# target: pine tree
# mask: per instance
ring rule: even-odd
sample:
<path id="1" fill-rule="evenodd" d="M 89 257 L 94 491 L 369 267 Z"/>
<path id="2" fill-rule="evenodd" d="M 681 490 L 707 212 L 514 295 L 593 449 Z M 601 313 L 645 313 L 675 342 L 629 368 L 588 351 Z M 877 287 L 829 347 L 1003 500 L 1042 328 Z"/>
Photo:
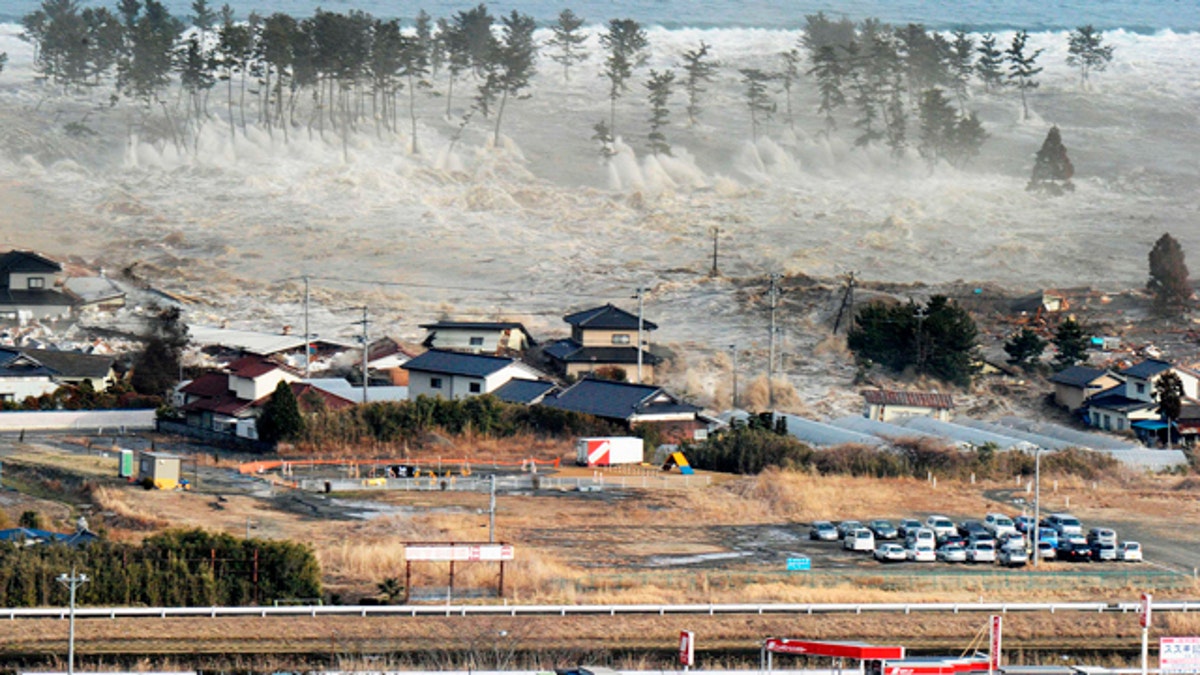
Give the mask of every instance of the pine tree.
<path id="1" fill-rule="evenodd" d="M 949 155 L 957 119 L 955 112 L 950 102 L 941 89 L 933 88 L 923 93 L 919 107 L 919 120 L 920 128 L 917 148 L 919 153 L 929 164 L 931 168 L 941 159 L 945 158 Z"/>
<path id="2" fill-rule="evenodd" d="M 951 88 L 958 100 L 960 112 L 965 112 L 965 105 L 969 91 L 968 86 L 975 69 L 975 62 L 974 57 L 976 50 L 974 39 L 962 29 L 954 31 L 950 57 L 950 68 L 952 76 Z"/>
<path id="3" fill-rule="evenodd" d="M 901 159 L 905 155 L 907 144 L 907 109 L 903 101 L 903 86 L 898 73 L 894 78 L 889 89 L 889 96 L 886 108 L 886 133 L 887 143 L 894 158 Z"/>
<path id="4" fill-rule="evenodd" d="M 944 296 L 934 296 L 922 307 L 911 301 L 906 304 L 888 305 L 881 303 L 871 303 L 859 310 L 855 317 L 855 323 L 847 337 L 847 345 L 862 363 L 878 363 L 893 371 L 900 372 L 912 368 L 917 374 L 926 375 L 967 387 L 978 369 L 976 357 L 978 330 L 970 314 Z"/>
<path id="5" fill-rule="evenodd" d="M 608 52 L 603 75 L 609 82 L 610 116 L 608 126 L 610 134 L 616 135 L 615 114 L 616 102 L 627 89 L 627 83 L 631 76 L 633 69 L 643 64 L 647 57 L 648 42 L 645 32 L 639 23 L 631 19 L 611 19 L 608 30 L 600 36 L 601 43 Z"/>
<path id="6" fill-rule="evenodd" d="M 1005 57 L 1008 64 L 1008 79 L 1020 90 L 1024 116 L 1026 120 L 1030 118 L 1027 99 L 1027 91 L 1037 88 L 1039 84 L 1034 78 L 1044 69 L 1036 65 L 1036 61 L 1043 51 L 1042 49 L 1035 50 L 1031 53 L 1027 53 L 1028 32 L 1023 30 L 1014 35 L 1011 45 L 1005 52 Z"/>
<path id="7" fill-rule="evenodd" d="M 849 87 L 852 94 L 852 102 L 858 113 L 858 117 L 853 124 L 862 131 L 854 140 L 855 147 L 865 147 L 885 137 L 880 122 L 883 115 L 880 109 L 881 99 L 878 82 L 865 67 L 852 67 L 849 73 Z M 853 43 L 846 51 L 848 64 L 864 63 L 868 61 L 859 55 L 857 43 Z"/>
<path id="8" fill-rule="evenodd" d="M 844 17 L 836 21 L 831 21 L 822 11 L 814 15 L 806 15 L 805 19 L 806 23 L 800 41 L 801 45 L 808 53 L 810 61 L 815 60 L 818 54 L 826 47 L 837 49 L 845 48 L 855 37 L 855 27 L 852 21 Z"/>
<path id="9" fill-rule="evenodd" d="M 1078 28 L 1068 36 L 1068 56 L 1066 61 L 1069 66 L 1079 68 L 1081 76 L 1081 86 L 1086 87 L 1089 83 L 1090 72 L 1103 72 L 1113 59 L 1114 46 L 1103 44 L 1103 33 L 1090 24 Z"/>
<path id="10" fill-rule="evenodd" d="M 702 109 L 700 103 L 700 97 L 706 90 L 703 85 L 710 82 L 714 79 L 719 63 L 710 59 L 709 51 L 710 46 L 701 41 L 698 48 L 685 51 L 682 55 L 683 62 L 680 66 L 684 73 L 684 89 L 688 98 L 688 104 L 686 110 L 690 126 L 694 126 Z"/>
<path id="11" fill-rule="evenodd" d="M 983 144 L 989 136 L 975 112 L 973 111 L 967 114 L 959 116 L 951 134 L 948 152 L 948 158 L 951 164 L 959 168 L 963 168 L 980 153 Z"/>
<path id="12" fill-rule="evenodd" d="M 1026 189 L 1030 191 L 1038 191 L 1061 196 L 1063 191 L 1074 191 L 1074 186 L 1071 180 L 1074 170 L 1062 141 L 1060 132 L 1057 126 L 1052 126 L 1041 148 L 1037 153 L 1030 180 Z"/>
<path id="13" fill-rule="evenodd" d="M 1164 233 L 1156 242 L 1149 254 L 1150 279 L 1147 285 L 1148 290 L 1154 295 L 1154 308 L 1157 313 L 1166 316 L 1176 316 L 1190 308 L 1193 293 L 1189 280 L 1189 273 L 1181 245 L 1168 233 Z"/>
<path id="14" fill-rule="evenodd" d="M 842 89 L 845 70 L 833 46 L 826 45 L 820 48 L 812 59 L 813 65 L 807 74 L 816 77 L 820 99 L 818 112 L 825 115 L 825 131 L 827 135 L 837 128 L 834 112 L 845 104 L 845 96 Z"/>
<path id="15" fill-rule="evenodd" d="M 261 415 L 257 419 L 256 428 L 259 439 L 268 443 L 296 440 L 304 433 L 305 422 L 299 410 L 299 405 L 291 386 L 287 381 L 279 381 L 271 397 L 263 407 Z"/>
<path id="16" fill-rule="evenodd" d="M 1008 355 L 1007 363 L 1029 371 L 1040 359 L 1048 343 L 1045 339 L 1041 338 L 1036 332 L 1028 328 L 1024 328 L 1010 336 L 1003 346 L 1004 350 Z"/>
<path id="17" fill-rule="evenodd" d="M 609 127 L 605 120 L 599 120 L 593 127 L 593 134 L 591 138 L 598 143 L 600 156 L 606 161 L 616 155 L 615 146 L 615 140 Z"/>
<path id="18" fill-rule="evenodd" d="M 501 19 L 502 27 L 501 38 L 494 45 L 487 68 L 487 75 L 480 89 L 480 98 L 486 101 L 489 97 L 500 96 L 492 144 L 499 147 L 501 124 L 506 104 L 510 97 L 520 97 L 529 84 L 529 80 L 536 71 L 535 65 L 537 48 L 533 36 L 536 25 L 532 17 L 513 11 Z M 487 109 L 485 102 L 485 117 Z"/>
<path id="19" fill-rule="evenodd" d="M 160 309 L 152 318 L 143 349 L 135 358 L 131 380 L 131 384 L 138 393 L 156 396 L 165 395 L 175 383 L 179 381 L 182 353 L 188 341 L 188 328 L 182 321 L 182 312 L 177 308 Z"/>
<path id="20" fill-rule="evenodd" d="M 7 63 L 8 57 L 7 52 L 0 51 L 0 73 L 3 73 L 4 68 Z"/>
<path id="21" fill-rule="evenodd" d="M 584 62 L 588 57 L 588 52 L 583 46 L 588 36 L 580 30 L 585 22 L 583 18 L 577 16 L 569 9 L 564 9 L 559 15 L 555 24 L 551 25 L 552 36 L 547 42 L 547 47 L 551 47 L 550 59 L 562 65 L 564 81 L 569 81 L 569 70 L 573 65 Z"/>
<path id="22" fill-rule="evenodd" d="M 794 132 L 795 126 L 792 102 L 792 88 L 799 78 L 800 74 L 799 65 L 801 57 L 799 51 L 794 48 L 780 54 L 783 63 L 783 67 L 778 75 L 785 94 L 786 117 L 789 126 Z"/>
<path id="23" fill-rule="evenodd" d="M 1004 83 L 1002 68 L 1004 53 L 998 48 L 996 35 L 990 33 L 986 33 L 982 36 L 980 46 L 976 51 L 979 55 L 975 63 L 975 72 L 985 86 L 985 90 L 990 92 L 1001 88 Z"/>
<path id="24" fill-rule="evenodd" d="M 429 48 L 433 42 L 427 32 L 424 36 L 420 26 L 413 36 L 404 36 L 400 53 L 400 76 L 406 79 L 409 100 L 408 104 L 410 123 L 410 151 L 415 155 L 420 154 L 420 146 L 417 133 L 416 97 L 418 90 L 429 90 L 433 86 L 427 79 L 430 74 L 431 64 Z M 428 18 L 426 17 L 425 26 L 428 31 Z"/>
<path id="25" fill-rule="evenodd" d="M 648 137 L 650 150 L 654 155 L 662 154 L 671 155 L 671 147 L 662 131 L 669 121 L 669 110 L 667 106 L 672 92 L 675 75 L 673 71 L 667 70 L 661 73 L 652 69 L 650 73 L 650 78 L 645 84 L 648 94 L 648 100 L 651 109 L 650 130 Z"/>
<path id="26" fill-rule="evenodd" d="M 1053 340 L 1057 353 L 1054 359 L 1055 369 L 1061 370 L 1085 361 L 1087 357 L 1086 352 L 1089 345 L 1089 338 L 1083 326 L 1075 320 L 1069 318 L 1060 324 L 1056 330 Z"/>
<path id="27" fill-rule="evenodd" d="M 1182 405 L 1185 393 L 1181 378 L 1173 371 L 1166 371 L 1155 380 L 1153 398 L 1157 405 L 1157 410 L 1166 420 L 1168 424 L 1179 419 L 1182 411 Z M 1169 427 L 1167 433 L 1171 433 Z"/>
<path id="28" fill-rule="evenodd" d="M 203 41 L 208 31 L 213 27 L 217 15 L 208 4 L 207 0 L 193 0 L 191 7 L 193 13 L 189 18 L 193 26 L 197 28 L 199 32 L 200 40 Z"/>
<path id="29" fill-rule="evenodd" d="M 757 69 L 741 69 L 742 81 L 745 88 L 746 103 L 750 111 L 753 141 L 757 142 L 762 124 L 772 116 L 776 109 L 776 105 L 770 98 L 767 88 L 767 84 L 774 76 Z"/>

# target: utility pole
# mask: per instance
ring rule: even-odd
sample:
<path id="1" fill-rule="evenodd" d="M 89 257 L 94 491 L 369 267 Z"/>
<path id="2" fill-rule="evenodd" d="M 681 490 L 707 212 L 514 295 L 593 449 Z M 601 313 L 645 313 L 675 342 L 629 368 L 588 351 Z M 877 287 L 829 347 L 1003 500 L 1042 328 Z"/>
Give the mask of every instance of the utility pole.
<path id="1" fill-rule="evenodd" d="M 1040 446 L 1035 449 L 1035 490 L 1034 521 L 1032 527 L 1033 537 L 1032 550 L 1034 567 L 1038 568 L 1041 555 L 1039 546 L 1040 541 L 1040 459 L 1042 449 Z"/>
<path id="2" fill-rule="evenodd" d="M 717 225 L 709 229 L 712 236 L 713 242 L 712 265 L 710 273 L 710 277 L 719 277 L 718 260 L 718 242 L 720 229 Z"/>
<path id="3" fill-rule="evenodd" d="M 637 341 L 637 362 L 636 383 L 640 385 L 643 381 L 643 355 L 642 350 L 643 346 L 644 308 L 644 294 L 646 289 L 639 286 L 636 290 L 636 297 L 638 301 L 638 318 Z"/>
<path id="4" fill-rule="evenodd" d="M 773 410 L 774 402 L 773 389 L 776 349 L 776 312 L 779 288 L 778 283 L 780 275 L 776 273 L 771 273 L 769 281 L 770 324 L 769 345 L 768 380 L 769 405 Z"/>
<path id="5" fill-rule="evenodd" d="M 75 625 L 76 592 L 78 587 L 89 581 L 88 576 L 81 574 L 76 575 L 76 568 L 72 566 L 71 575 L 62 574 L 57 577 L 58 582 L 69 588 L 70 595 L 68 655 L 68 666 L 67 671 L 68 675 L 74 675 L 74 659 Z"/>
<path id="6" fill-rule="evenodd" d="M 303 276 L 304 286 L 304 315 L 303 319 L 304 329 L 304 374 L 306 380 L 310 377 L 310 331 L 309 320 L 310 298 L 309 277 L 307 274 Z"/>
<path id="7" fill-rule="evenodd" d="M 915 317 L 917 321 L 917 332 L 916 336 L 917 346 L 917 369 L 918 373 L 922 373 L 924 364 L 923 337 L 923 322 L 927 316 L 926 308 L 922 306 L 917 308 L 915 312 Z"/>
<path id="8" fill-rule="evenodd" d="M 362 332 L 361 336 L 362 344 L 361 364 L 362 378 L 362 401 L 364 404 L 368 402 L 368 351 L 369 347 L 368 334 L 369 336 L 368 327 L 369 323 L 368 316 L 368 306 L 352 308 L 362 310 L 362 319 L 358 323 L 362 325 Z"/>
<path id="9" fill-rule="evenodd" d="M 852 271 L 847 273 L 846 278 L 846 286 L 835 320 L 833 332 L 836 335 L 840 327 L 843 316 L 853 309 L 853 293 L 856 282 L 855 273 Z"/>
<path id="10" fill-rule="evenodd" d="M 735 344 L 730 344 L 729 348 L 732 354 L 732 385 L 733 389 L 732 394 L 732 408 L 737 409 L 738 407 L 738 366 L 737 349 Z"/>
<path id="11" fill-rule="evenodd" d="M 496 474 L 490 475 L 490 495 L 489 518 L 489 543 L 494 543 L 496 500 Z"/>

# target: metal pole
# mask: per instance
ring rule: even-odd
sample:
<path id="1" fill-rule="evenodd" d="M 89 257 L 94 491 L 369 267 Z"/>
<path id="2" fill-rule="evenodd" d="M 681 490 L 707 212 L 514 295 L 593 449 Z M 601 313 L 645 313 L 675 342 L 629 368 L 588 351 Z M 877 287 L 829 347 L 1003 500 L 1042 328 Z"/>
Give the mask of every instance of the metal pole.
<path id="1" fill-rule="evenodd" d="M 1141 645 L 1141 675 L 1148 675 L 1148 638 L 1149 626 L 1142 626 Z"/>
<path id="2" fill-rule="evenodd" d="M 494 473 L 490 477 L 490 495 L 489 518 L 489 543 L 495 543 L 494 535 L 495 525 L 496 495 L 496 477 Z"/>
<path id="3" fill-rule="evenodd" d="M 768 380 L 769 406 L 773 409 L 774 403 L 773 386 L 776 346 L 776 316 L 777 296 L 779 275 L 772 273 L 770 277 L 769 295 L 770 307 L 769 361 L 768 364 Z"/>
<path id="4" fill-rule="evenodd" d="M 636 382 L 640 385 L 643 381 L 643 357 L 642 353 L 643 335 L 643 328 L 644 320 L 643 316 L 644 300 L 644 288 L 639 287 L 636 292 L 638 303 L 637 358 L 637 377 Z"/>
<path id="5" fill-rule="evenodd" d="M 719 227 L 712 227 L 713 243 L 713 260 L 710 275 L 711 277 L 715 277 L 719 276 L 718 261 L 718 251 Z"/>
<path id="6" fill-rule="evenodd" d="M 737 352 L 736 345 L 731 344 L 729 347 L 732 353 L 732 383 L 733 387 L 732 398 L 732 407 L 736 409 L 738 406 L 738 373 Z"/>
<path id="7" fill-rule="evenodd" d="M 363 314 L 362 323 L 363 327 L 362 338 L 363 343 L 362 350 L 362 400 L 364 404 L 368 402 L 368 309 L 365 305 L 362 309 Z"/>
<path id="8" fill-rule="evenodd" d="M 310 298 L 309 279 L 308 275 L 304 275 L 304 318 L 304 375 L 307 380 L 310 376 L 310 333 L 309 318 Z"/>
<path id="9" fill-rule="evenodd" d="M 71 575 L 62 574 L 57 577 L 58 581 L 69 588 L 69 628 L 68 651 L 68 675 L 74 675 L 74 656 L 76 589 L 88 580 L 88 576 L 76 573 L 76 567 L 72 566 Z"/>
<path id="10" fill-rule="evenodd" d="M 1032 545 L 1033 551 L 1033 563 L 1035 568 L 1039 566 L 1039 561 L 1041 556 L 1039 547 L 1040 541 L 1040 457 L 1043 448 L 1037 447 L 1035 450 L 1035 501 L 1034 516 Z"/>

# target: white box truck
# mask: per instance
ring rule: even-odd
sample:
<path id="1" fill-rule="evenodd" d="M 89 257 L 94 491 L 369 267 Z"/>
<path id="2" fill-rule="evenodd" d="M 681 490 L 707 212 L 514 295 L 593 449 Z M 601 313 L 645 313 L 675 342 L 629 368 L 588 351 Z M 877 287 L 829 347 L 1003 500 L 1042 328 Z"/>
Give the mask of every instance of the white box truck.
<path id="1" fill-rule="evenodd" d="M 577 463 L 582 466 L 608 466 L 620 464 L 641 464 L 644 460 L 643 439 L 636 437 L 593 437 L 578 439 L 576 444 L 577 458 Z"/>

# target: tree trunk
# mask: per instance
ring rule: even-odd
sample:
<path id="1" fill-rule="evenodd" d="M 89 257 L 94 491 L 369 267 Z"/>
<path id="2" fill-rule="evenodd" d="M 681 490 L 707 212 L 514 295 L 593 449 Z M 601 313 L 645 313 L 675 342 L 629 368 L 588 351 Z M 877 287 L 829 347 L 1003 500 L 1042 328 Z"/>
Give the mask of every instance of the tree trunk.
<path id="1" fill-rule="evenodd" d="M 411 127 L 411 153 L 415 155 L 420 155 L 417 133 L 417 119 L 415 111 L 415 88 L 413 78 L 410 74 L 409 79 L 409 107 Z"/>
<path id="2" fill-rule="evenodd" d="M 453 92 L 453 89 L 455 78 L 453 70 L 450 70 L 449 75 L 448 83 L 447 102 L 445 114 L 446 118 L 449 119 L 451 115 L 451 104 Z"/>
<path id="3" fill-rule="evenodd" d="M 231 144 L 235 141 L 236 135 L 236 129 L 233 111 L 232 108 L 232 70 L 227 68 L 227 106 L 229 121 L 231 140 Z"/>
<path id="4" fill-rule="evenodd" d="M 494 131 L 493 145 L 495 149 L 499 149 L 501 122 L 508 94 L 508 90 L 506 87 L 502 93 L 500 104 L 497 111 L 496 121 Z"/>

